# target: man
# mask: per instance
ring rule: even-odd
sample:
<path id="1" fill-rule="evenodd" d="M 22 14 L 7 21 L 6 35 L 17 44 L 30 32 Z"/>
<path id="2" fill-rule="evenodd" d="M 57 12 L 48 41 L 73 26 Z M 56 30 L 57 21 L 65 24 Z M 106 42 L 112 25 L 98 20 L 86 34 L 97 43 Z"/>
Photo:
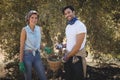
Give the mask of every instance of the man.
<path id="1" fill-rule="evenodd" d="M 84 79 L 86 76 L 86 63 L 85 59 L 86 53 L 84 48 L 85 46 L 86 40 L 86 36 L 87 32 L 86 27 L 82 22 L 77 19 L 75 15 L 75 11 L 73 7 L 71 6 L 67 6 L 65 7 L 64 7 L 62 11 L 65 17 L 68 21 L 68 23 L 65 31 L 66 35 L 67 42 L 66 47 L 67 52 L 63 58 L 64 63 L 65 61 L 64 65 L 65 75 L 65 80 L 84 80 Z"/>

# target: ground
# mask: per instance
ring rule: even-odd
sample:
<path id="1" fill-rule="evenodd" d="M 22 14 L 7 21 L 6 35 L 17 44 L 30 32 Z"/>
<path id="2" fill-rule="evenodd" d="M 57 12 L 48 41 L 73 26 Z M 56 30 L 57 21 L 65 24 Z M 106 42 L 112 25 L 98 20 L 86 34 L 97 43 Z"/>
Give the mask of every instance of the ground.
<path id="1" fill-rule="evenodd" d="M 96 63 L 96 66 L 94 62 L 94 66 L 92 63 L 89 63 L 87 67 L 87 79 L 85 80 L 120 80 L 120 66 L 114 64 L 108 65 L 110 64 L 105 64 L 97 65 Z M 53 72 L 48 72 L 50 73 L 48 77 L 49 77 L 49 80 L 65 80 L 60 78 L 52 79 L 54 78 L 53 74 L 50 74 Z M 60 71 L 58 71 L 56 77 L 60 76 L 58 75 L 64 76 L 64 74 Z"/>
<path id="2" fill-rule="evenodd" d="M 120 80 L 120 61 L 118 61 L 114 63 L 108 63 L 110 64 L 104 63 L 97 63 L 89 60 L 90 62 L 87 61 L 87 80 Z M 59 71 L 55 73 L 57 74 L 52 74 L 54 73 L 50 70 L 47 70 L 48 75 L 47 73 L 48 80 L 60 80 L 64 80 L 64 74 L 62 70 L 57 70 Z M 1 57 L 0 62 L 0 80 L 12 80 L 14 79 L 10 79 L 6 78 L 4 69 L 4 65 L 2 61 L 3 60 Z M 36 80 L 38 80 L 38 78 L 33 79 Z M 19 80 L 21 79 L 16 79 Z M 0 56 L 2 56 L 1 54 Z M 33 76 L 35 76 L 34 74 Z M 63 76 L 63 79 L 62 78 Z"/>

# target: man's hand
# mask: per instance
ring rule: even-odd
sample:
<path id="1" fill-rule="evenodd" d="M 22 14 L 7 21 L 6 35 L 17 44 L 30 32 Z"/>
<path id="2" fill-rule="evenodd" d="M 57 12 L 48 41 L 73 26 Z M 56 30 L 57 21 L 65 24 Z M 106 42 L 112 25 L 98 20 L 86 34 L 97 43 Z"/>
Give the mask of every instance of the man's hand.
<path id="1" fill-rule="evenodd" d="M 54 47 L 56 47 L 56 49 L 62 49 L 63 45 L 62 47 L 62 44 L 58 44 Z"/>
<path id="2" fill-rule="evenodd" d="M 70 57 L 69 58 L 68 54 L 65 54 L 62 58 L 62 62 L 64 62 L 64 63 L 68 61 Z"/>

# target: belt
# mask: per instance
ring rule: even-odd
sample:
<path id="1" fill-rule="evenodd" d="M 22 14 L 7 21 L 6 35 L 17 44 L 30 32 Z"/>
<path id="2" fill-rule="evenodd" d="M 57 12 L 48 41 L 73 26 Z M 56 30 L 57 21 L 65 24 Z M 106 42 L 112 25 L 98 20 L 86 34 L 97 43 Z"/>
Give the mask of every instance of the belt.
<path id="1" fill-rule="evenodd" d="M 76 56 L 86 57 L 86 54 L 87 56 L 85 49 L 84 48 L 82 49 L 78 52 L 74 55 Z"/>
<path id="2" fill-rule="evenodd" d="M 35 56 L 37 51 L 40 52 L 40 50 L 38 49 L 34 50 L 23 50 L 25 51 L 32 52 L 33 56 Z"/>

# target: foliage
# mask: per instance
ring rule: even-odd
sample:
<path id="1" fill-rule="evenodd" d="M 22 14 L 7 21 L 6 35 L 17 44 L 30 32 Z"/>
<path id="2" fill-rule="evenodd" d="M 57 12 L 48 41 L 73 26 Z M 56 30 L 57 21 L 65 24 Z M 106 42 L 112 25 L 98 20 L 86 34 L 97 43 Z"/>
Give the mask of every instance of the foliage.
<path id="1" fill-rule="evenodd" d="M 120 19 L 118 15 L 120 15 L 120 7 L 117 6 L 120 5 L 120 2 L 119 4 L 118 0 L 115 0 L 115 2 L 112 2 L 112 0 L 105 0 L 107 1 L 102 0 L 102 1 L 93 0 L 91 1 L 89 0 L 85 2 L 83 7 L 82 14 L 80 14 L 84 16 L 82 16 L 85 20 L 85 22 L 87 26 L 88 30 L 88 43 L 91 48 L 91 51 L 94 50 L 97 52 L 106 53 L 111 53 L 115 54 L 116 53 L 118 54 L 120 51 L 118 47 L 120 45 L 119 28 L 118 28 L 120 25 L 117 25 L 120 23 Z M 115 15 L 117 16 L 115 20 L 115 18 L 114 14 Z"/>

